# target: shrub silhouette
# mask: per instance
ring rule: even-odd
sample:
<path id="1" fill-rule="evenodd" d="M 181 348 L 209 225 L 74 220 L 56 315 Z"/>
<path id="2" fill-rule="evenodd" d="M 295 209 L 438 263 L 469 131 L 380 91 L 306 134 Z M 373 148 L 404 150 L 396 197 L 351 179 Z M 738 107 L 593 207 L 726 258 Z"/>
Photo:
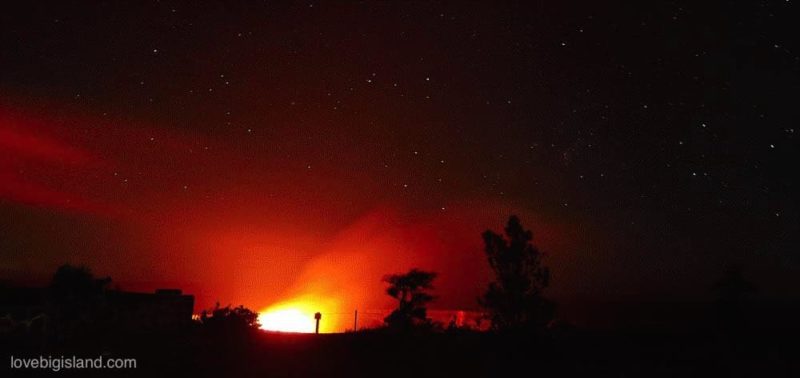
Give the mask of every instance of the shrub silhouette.
<path id="1" fill-rule="evenodd" d="M 226 306 L 221 308 L 218 302 L 212 310 L 203 310 L 200 317 L 200 323 L 209 330 L 216 331 L 236 332 L 259 328 L 258 314 L 242 305 L 236 307 Z"/>

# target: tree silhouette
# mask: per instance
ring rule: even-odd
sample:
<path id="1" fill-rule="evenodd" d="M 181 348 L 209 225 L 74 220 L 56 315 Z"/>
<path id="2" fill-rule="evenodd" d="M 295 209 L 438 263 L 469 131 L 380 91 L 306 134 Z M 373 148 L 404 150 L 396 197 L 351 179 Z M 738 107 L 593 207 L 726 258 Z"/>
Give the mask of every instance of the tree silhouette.
<path id="1" fill-rule="evenodd" d="M 511 215 L 505 228 L 505 237 L 490 230 L 485 231 L 483 235 L 486 256 L 495 276 L 495 281 L 490 284 L 488 290 L 479 300 L 479 304 L 487 310 L 492 328 L 497 330 L 514 329 L 538 329 L 543 327 L 553 318 L 554 304 L 543 297 L 543 290 L 548 286 L 550 279 L 549 269 L 542 265 L 540 251 L 531 243 L 533 236 L 532 232 L 523 228 L 518 217 Z"/>
<path id="2" fill-rule="evenodd" d="M 755 284 L 753 284 L 744 277 L 741 266 L 737 265 L 731 265 L 726 271 L 721 279 L 716 282 L 714 287 L 718 293 L 720 302 L 740 302 L 746 294 L 756 290 Z"/>
<path id="3" fill-rule="evenodd" d="M 429 325 L 429 320 L 427 318 L 427 312 L 426 305 L 435 298 L 425 291 L 433 288 L 432 282 L 437 275 L 435 272 L 428 272 L 419 270 L 415 268 L 404 274 L 399 274 L 387 275 L 382 280 L 390 285 L 386 290 L 387 294 L 398 300 L 398 307 L 388 316 L 384 320 L 389 328 L 404 330 L 423 325 Z"/>
<path id="4" fill-rule="evenodd" d="M 746 279 L 743 274 L 741 266 L 737 265 L 731 265 L 723 275 L 724 276 L 713 285 L 718 295 L 716 307 L 719 324 L 725 331 L 734 332 L 739 330 L 746 325 L 745 312 L 747 305 L 746 296 L 752 292 L 756 291 L 756 286 Z"/>
<path id="5" fill-rule="evenodd" d="M 102 316 L 107 292 L 111 283 L 111 278 L 95 278 L 90 269 L 84 266 L 73 266 L 66 263 L 57 269 L 48 288 L 48 299 L 50 310 L 58 337 L 64 338 L 69 336 L 81 329 L 92 325 L 96 325 Z"/>
<path id="6" fill-rule="evenodd" d="M 58 268 L 53 277 L 49 288 L 49 292 L 52 299 L 61 301 L 78 302 L 89 301 L 103 296 L 109 288 L 111 281 L 109 277 L 99 279 L 95 278 L 90 269 L 84 266 L 74 266 L 66 264 Z"/>

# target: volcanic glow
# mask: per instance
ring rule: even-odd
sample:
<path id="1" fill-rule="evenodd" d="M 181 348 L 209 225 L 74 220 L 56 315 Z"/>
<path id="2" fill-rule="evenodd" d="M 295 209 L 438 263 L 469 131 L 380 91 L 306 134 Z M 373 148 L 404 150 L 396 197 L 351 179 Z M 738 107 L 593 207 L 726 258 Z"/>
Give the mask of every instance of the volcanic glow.
<path id="1" fill-rule="evenodd" d="M 313 333 L 315 330 L 314 312 L 311 305 L 294 304 L 290 307 L 286 306 L 272 307 L 260 313 L 258 318 L 261 329 L 270 331 L 303 333 Z"/>

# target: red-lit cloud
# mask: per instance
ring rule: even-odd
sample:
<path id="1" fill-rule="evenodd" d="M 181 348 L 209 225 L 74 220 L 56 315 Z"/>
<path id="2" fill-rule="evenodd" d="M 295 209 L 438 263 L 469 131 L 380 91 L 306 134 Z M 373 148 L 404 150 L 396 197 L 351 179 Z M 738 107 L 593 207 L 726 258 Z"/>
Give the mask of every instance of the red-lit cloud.
<path id="1" fill-rule="evenodd" d="M 72 190 L 66 182 L 71 175 L 88 175 L 90 170 L 100 166 L 101 162 L 84 149 L 74 146 L 49 134 L 46 126 L 42 121 L 20 115 L 15 115 L 8 109 L 0 108 L 0 199 L 36 206 L 72 211 L 110 214 L 112 210 L 110 206 L 90 200 L 78 190 Z"/>
<path id="2" fill-rule="evenodd" d="M 10 257 L 16 266 L 52 268 L 64 261 L 89 265 L 99 274 L 110 275 L 125 288 L 139 291 L 174 285 L 198 296 L 197 308 L 209 307 L 215 302 L 243 304 L 259 309 L 300 298 L 317 304 L 329 313 L 327 326 L 336 326 L 334 313 L 350 313 L 354 309 L 387 308 L 393 304 L 384 293 L 383 275 L 416 267 L 440 272 L 436 283 L 439 308 L 472 308 L 490 277 L 481 248 L 480 233 L 489 227 L 499 230 L 510 213 L 519 213 L 537 233 L 537 239 L 547 249 L 565 250 L 563 231 L 550 220 L 545 221 L 527 211 L 494 201 L 457 196 L 435 206 L 406 203 L 390 193 L 374 189 L 376 178 L 344 166 L 329 165 L 326 172 L 311 176 L 307 167 L 281 154 L 254 154 L 245 146 L 135 121 L 77 115 L 73 112 L 42 113 L 3 108 L 0 112 L 0 199 L 52 212 L 52 220 L 69 213 L 88 214 L 90 218 L 64 225 L 39 225 L 51 228 L 45 239 L 18 236 L 28 248 L 50 251 L 35 255 L 19 251 Z M 556 254 L 550 260 L 558 265 L 570 256 Z"/>

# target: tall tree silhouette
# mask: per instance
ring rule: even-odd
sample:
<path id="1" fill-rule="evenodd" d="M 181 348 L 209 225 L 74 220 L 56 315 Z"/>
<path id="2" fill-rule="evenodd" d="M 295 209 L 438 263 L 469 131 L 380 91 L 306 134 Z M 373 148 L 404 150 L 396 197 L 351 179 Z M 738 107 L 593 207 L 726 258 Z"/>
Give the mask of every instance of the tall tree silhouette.
<path id="1" fill-rule="evenodd" d="M 518 217 L 511 215 L 505 228 L 505 237 L 490 230 L 485 231 L 483 235 L 486 256 L 495 276 L 495 281 L 490 284 L 488 290 L 479 300 L 479 304 L 487 310 L 494 329 L 500 330 L 509 329 L 535 329 L 543 327 L 552 319 L 554 307 L 553 303 L 543 297 L 543 290 L 548 286 L 550 279 L 549 269 L 542 264 L 540 251 L 531 243 L 533 238 L 532 232 L 523 228 Z"/>
<path id="2" fill-rule="evenodd" d="M 737 265 L 731 265 L 720 279 L 713 285 L 718 295 L 716 303 L 716 307 L 719 324 L 725 331 L 732 332 L 736 332 L 746 325 L 745 311 L 747 307 L 747 295 L 757 290 L 756 286 L 744 277 L 741 266 Z"/>
<path id="3" fill-rule="evenodd" d="M 389 327 L 395 329 L 407 329 L 422 325 L 428 325 L 427 312 L 426 305 L 435 298 L 425 291 L 433 288 L 432 283 L 437 274 L 433 272 L 422 271 L 415 268 L 404 274 L 395 274 L 385 276 L 383 280 L 390 285 L 386 290 L 387 294 L 398 300 L 398 307 L 388 316 L 384 320 Z"/>

